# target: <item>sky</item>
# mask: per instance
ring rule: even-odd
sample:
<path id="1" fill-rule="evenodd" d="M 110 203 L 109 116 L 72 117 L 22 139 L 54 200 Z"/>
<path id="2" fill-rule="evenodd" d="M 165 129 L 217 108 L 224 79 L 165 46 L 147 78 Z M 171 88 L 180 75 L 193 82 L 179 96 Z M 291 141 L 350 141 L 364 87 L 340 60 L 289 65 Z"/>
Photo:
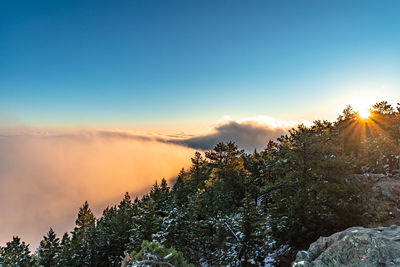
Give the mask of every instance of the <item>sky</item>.
<path id="1" fill-rule="evenodd" d="M 371 96 L 378 101 L 383 99 L 397 101 L 400 97 L 399 79 L 400 61 L 400 40 L 398 12 L 400 4 L 396 1 L 250 1 L 163 1 L 46 1 L 0 1 L 0 115 L 3 120 L 38 126 L 66 126 L 87 125 L 148 127 L 154 125 L 206 125 L 226 115 L 237 118 L 265 115 L 288 120 L 335 119 L 342 106 L 362 97 Z"/>
<path id="2" fill-rule="evenodd" d="M 78 208 L 87 199 L 98 217 L 106 206 L 117 204 L 127 190 L 133 197 L 146 193 L 154 181 L 165 177 L 172 184 L 180 168 L 188 168 L 194 152 L 212 149 L 217 142 L 232 140 L 248 152 L 264 148 L 268 141 L 286 133 L 288 129 L 300 123 L 308 124 L 317 119 L 335 120 L 345 106 L 351 104 L 357 109 L 364 109 L 376 102 L 386 100 L 393 104 L 400 102 L 400 26 L 399 1 L 286 1 L 158 1 L 154 0 L 122 1 L 6 1 L 0 1 L 0 215 L 0 246 L 17 234 L 35 247 L 51 225 L 59 235 L 72 230 Z"/>

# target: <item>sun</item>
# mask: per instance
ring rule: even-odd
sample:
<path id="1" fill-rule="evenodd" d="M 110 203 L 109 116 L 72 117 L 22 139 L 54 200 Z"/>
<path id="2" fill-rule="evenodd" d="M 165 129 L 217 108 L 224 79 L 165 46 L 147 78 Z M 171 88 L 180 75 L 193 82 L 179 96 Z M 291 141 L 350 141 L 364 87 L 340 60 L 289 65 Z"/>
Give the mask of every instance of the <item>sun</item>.
<path id="1" fill-rule="evenodd" d="M 350 104 L 357 113 L 359 118 L 365 120 L 370 118 L 371 117 L 371 113 L 370 109 L 372 106 L 374 102 L 373 98 L 369 96 L 363 96 L 365 97 L 360 97 L 357 99 L 350 102 L 352 104 Z"/>
<path id="2" fill-rule="evenodd" d="M 370 111 L 367 109 L 362 109 L 358 111 L 358 116 L 359 114 L 360 118 L 364 119 L 368 119 L 371 115 Z"/>

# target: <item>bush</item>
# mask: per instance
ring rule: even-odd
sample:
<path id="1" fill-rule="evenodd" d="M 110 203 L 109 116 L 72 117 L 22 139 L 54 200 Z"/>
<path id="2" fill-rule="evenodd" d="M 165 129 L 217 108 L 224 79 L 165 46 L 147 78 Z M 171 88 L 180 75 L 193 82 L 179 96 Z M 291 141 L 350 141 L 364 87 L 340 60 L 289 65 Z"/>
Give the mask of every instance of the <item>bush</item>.
<path id="1" fill-rule="evenodd" d="M 186 262 L 184 258 L 182 253 L 177 251 L 173 248 L 166 248 L 161 244 L 157 242 L 151 242 L 144 240 L 141 245 L 141 250 L 138 252 L 132 252 L 131 255 L 130 266 L 165 266 L 194 267 L 194 265 Z"/>

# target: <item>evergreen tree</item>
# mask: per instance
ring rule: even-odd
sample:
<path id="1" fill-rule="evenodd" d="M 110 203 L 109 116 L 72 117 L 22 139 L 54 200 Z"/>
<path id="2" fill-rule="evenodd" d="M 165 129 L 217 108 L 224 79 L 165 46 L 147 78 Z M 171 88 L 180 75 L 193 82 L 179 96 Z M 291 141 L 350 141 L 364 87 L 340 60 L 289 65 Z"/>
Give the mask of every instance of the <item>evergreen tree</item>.
<path id="1" fill-rule="evenodd" d="M 14 236 L 12 241 L 6 243 L 6 246 L 0 250 L 0 266 L 21 267 L 30 267 L 34 265 L 34 260 L 30 254 L 29 245 L 26 245 L 18 236 Z"/>
<path id="2" fill-rule="evenodd" d="M 342 115 L 340 115 L 335 123 L 341 142 L 341 147 L 343 147 L 344 151 L 347 155 L 351 155 L 358 156 L 360 149 L 360 145 L 362 138 L 361 139 L 362 130 L 361 132 L 363 122 L 360 122 L 357 112 L 349 105 L 343 110 Z"/>
<path id="3" fill-rule="evenodd" d="M 253 199 L 254 203 L 258 203 L 261 196 L 261 188 L 265 185 L 266 181 L 269 177 L 267 177 L 268 173 L 267 168 L 267 163 L 265 159 L 261 153 L 254 151 L 255 153 L 243 156 L 244 162 L 244 168 L 249 172 L 248 178 L 245 182 L 245 186 L 246 190 L 249 195 L 247 196 Z"/>
<path id="4" fill-rule="evenodd" d="M 51 227 L 49 231 L 46 236 L 44 236 L 42 241 L 40 243 L 38 250 L 38 260 L 39 264 L 44 266 L 45 267 L 52 267 L 57 265 L 58 259 L 60 252 L 60 242 L 59 238 L 57 238 L 55 233 Z"/>
<path id="5" fill-rule="evenodd" d="M 68 234 L 69 233 L 64 233 L 60 243 L 60 252 L 57 263 L 57 266 L 73 266 L 73 253 L 71 244 L 71 240 Z"/>
<path id="6" fill-rule="evenodd" d="M 271 249 L 268 241 L 270 241 L 266 232 L 268 228 L 266 218 L 258 208 L 258 206 L 252 200 L 249 194 L 245 197 L 243 206 L 239 209 L 241 213 L 240 232 L 237 257 L 241 266 L 262 266 L 269 250 Z"/>
<path id="7" fill-rule="evenodd" d="M 156 212 L 157 208 L 154 199 L 147 195 L 142 198 L 142 199 L 137 205 L 137 212 L 133 218 L 133 223 L 130 230 L 130 241 L 128 246 L 130 250 L 139 250 L 141 244 L 143 240 L 152 241 L 153 239 L 153 235 L 160 230 L 161 222 L 161 218 L 157 217 Z M 157 185 L 157 191 L 159 190 Z M 155 193 L 155 191 L 152 192 Z"/>
<path id="8" fill-rule="evenodd" d="M 179 173 L 176 181 L 171 191 L 172 193 L 174 204 L 175 205 L 179 207 L 182 207 L 187 201 L 187 199 L 190 193 L 187 185 L 186 185 L 184 180 L 187 175 L 184 169 L 182 169 Z"/>
<path id="9" fill-rule="evenodd" d="M 95 217 L 93 213 L 89 207 L 89 205 L 87 201 L 85 201 L 85 202 L 81 208 L 79 209 L 78 216 L 75 222 L 76 226 L 74 232 L 77 233 L 84 232 L 93 227 L 95 223 Z"/>
<path id="10" fill-rule="evenodd" d="M 88 202 L 86 200 L 84 204 L 79 210 L 78 215 L 76 221 L 76 226 L 72 234 L 71 243 L 71 248 L 73 252 L 72 259 L 75 266 L 94 266 L 94 251 L 95 229 L 95 217 L 89 206 Z"/>
<path id="11" fill-rule="evenodd" d="M 121 258 L 126 250 L 130 240 L 130 232 L 133 222 L 133 204 L 128 193 L 126 193 L 123 199 L 117 207 L 108 208 L 103 212 L 103 216 L 98 220 L 96 230 L 96 235 L 95 249 L 96 253 L 95 264 L 97 266 L 119 266 L 120 264 Z"/>
<path id="12" fill-rule="evenodd" d="M 174 247 L 183 253 L 188 260 L 192 262 L 199 262 L 201 258 L 207 260 L 205 255 L 211 253 L 213 246 L 213 240 L 215 232 L 215 228 L 208 215 L 205 203 L 204 192 L 200 190 L 194 194 L 190 195 L 185 206 L 180 209 L 173 208 L 167 218 L 169 222 L 167 229 L 165 244 L 168 246 Z"/>
<path id="13" fill-rule="evenodd" d="M 248 173 L 244 167 L 242 158 L 244 151 L 238 149 L 238 148 L 232 141 L 227 143 L 221 143 L 217 144 L 213 151 L 206 152 L 206 156 L 210 161 L 209 165 L 212 167 L 212 172 L 209 179 L 205 182 L 206 186 L 207 199 L 209 200 L 208 206 L 215 214 L 219 211 L 228 211 L 237 207 L 240 206 L 240 203 L 244 196 L 245 188 L 244 182 L 247 179 Z"/>
<path id="14" fill-rule="evenodd" d="M 196 152 L 194 157 L 192 159 L 191 157 L 192 165 L 192 166 L 190 170 L 191 176 L 190 182 L 191 181 L 190 187 L 196 189 L 203 189 L 204 187 L 204 181 L 209 177 L 210 171 L 209 173 L 210 168 L 208 167 L 207 162 L 202 156 L 200 152 Z"/>

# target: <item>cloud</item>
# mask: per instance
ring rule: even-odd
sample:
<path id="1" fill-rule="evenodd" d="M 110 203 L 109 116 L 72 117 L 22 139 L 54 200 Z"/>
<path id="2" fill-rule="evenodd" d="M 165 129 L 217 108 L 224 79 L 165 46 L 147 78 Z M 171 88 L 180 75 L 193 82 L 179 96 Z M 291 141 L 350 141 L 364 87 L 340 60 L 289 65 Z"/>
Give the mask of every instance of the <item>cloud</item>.
<path id="1" fill-rule="evenodd" d="M 270 117 L 262 116 L 235 121 L 226 115 L 222 121 L 209 133 L 203 135 L 169 141 L 179 144 L 183 144 L 196 149 L 208 150 L 213 148 L 217 143 L 222 142 L 234 141 L 239 147 L 251 153 L 255 149 L 259 150 L 264 149 L 269 141 L 277 138 L 286 133 L 288 129 L 294 127 L 298 124 L 302 123 L 309 124 L 308 122 L 282 121 Z"/>
<path id="2" fill-rule="evenodd" d="M 132 195 L 141 195 L 147 192 L 156 179 L 160 180 L 163 176 L 171 181 L 182 167 L 187 167 L 195 151 L 190 148 L 178 145 L 155 141 L 149 137 L 118 133 L 95 131 L 89 131 L 73 133 L 40 131 L 35 130 L 28 133 L 3 133 L 0 137 L 0 212 L 2 216 L 0 223 L 0 245 L 4 245 L 6 241 L 11 240 L 12 235 L 18 235 L 35 247 L 51 225 L 59 235 L 73 229 L 74 223 L 79 206 L 87 199 L 98 216 L 106 206 L 116 204 L 123 196 L 128 190 Z"/>

